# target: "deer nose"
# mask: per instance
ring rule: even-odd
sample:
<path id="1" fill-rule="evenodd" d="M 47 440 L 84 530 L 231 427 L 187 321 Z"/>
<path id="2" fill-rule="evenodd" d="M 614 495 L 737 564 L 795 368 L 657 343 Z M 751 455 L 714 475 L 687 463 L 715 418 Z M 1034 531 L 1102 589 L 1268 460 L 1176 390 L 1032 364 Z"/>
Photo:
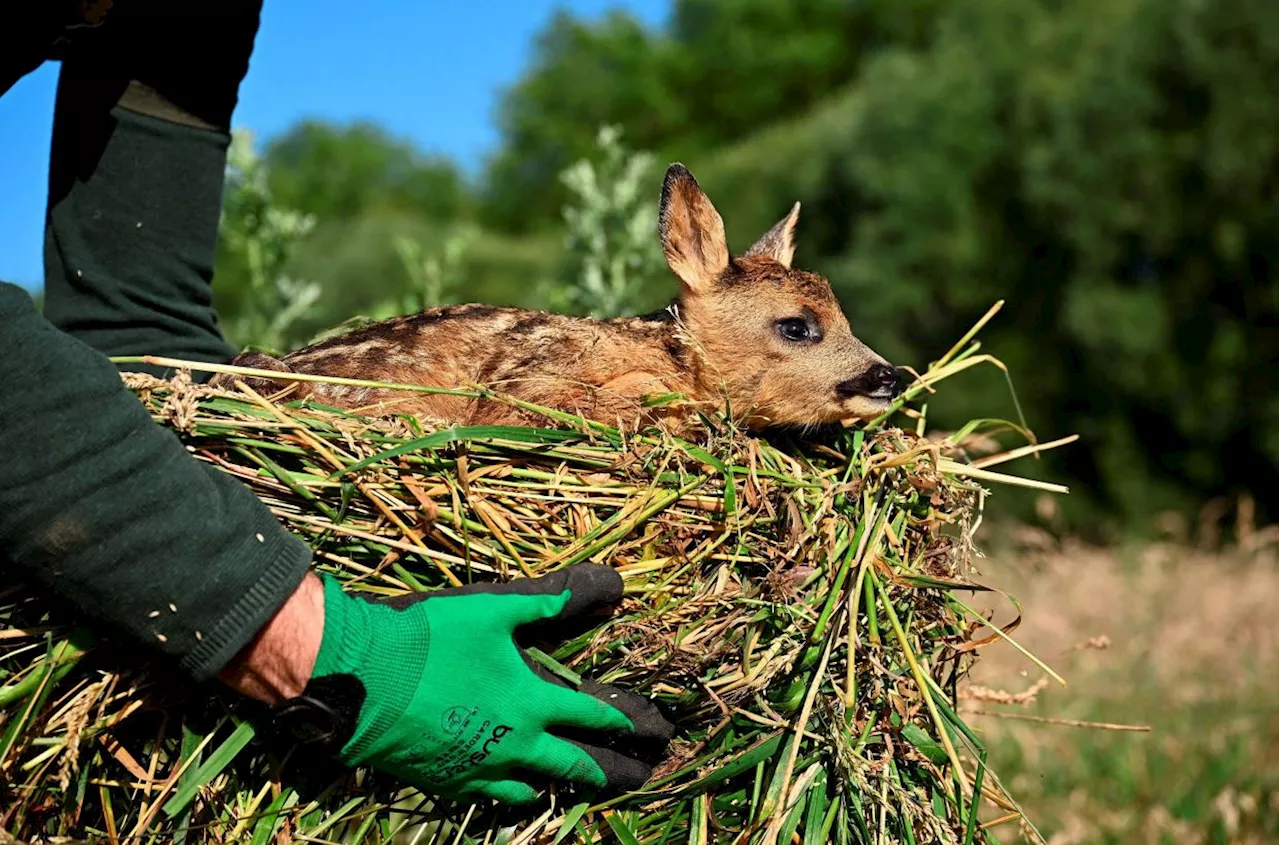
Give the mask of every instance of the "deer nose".
<path id="1" fill-rule="evenodd" d="M 837 385 L 837 391 L 843 398 L 851 398 L 857 396 L 880 399 L 892 399 L 902 392 L 902 380 L 896 368 L 883 364 L 875 364 L 855 378 L 844 381 Z"/>

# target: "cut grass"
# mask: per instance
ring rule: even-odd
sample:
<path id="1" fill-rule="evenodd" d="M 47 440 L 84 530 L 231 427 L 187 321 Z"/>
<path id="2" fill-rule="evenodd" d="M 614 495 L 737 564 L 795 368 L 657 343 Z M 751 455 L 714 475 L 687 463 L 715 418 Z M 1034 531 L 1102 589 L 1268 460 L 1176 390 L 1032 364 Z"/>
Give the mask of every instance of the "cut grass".
<path id="1" fill-rule="evenodd" d="M 18 836 L 89 835 L 110 842 L 303 841 L 521 843 L 564 841 L 639 843 L 693 842 L 988 843 L 1007 825 L 1036 830 L 986 762 L 986 748 L 957 712 L 957 690 L 990 634 L 956 594 L 989 589 L 972 580 L 972 536 L 987 492 L 979 483 L 1021 480 L 971 466 L 962 442 L 969 434 L 1024 428 L 997 420 L 927 440 L 925 414 L 902 407 L 950 374 L 985 360 L 969 336 L 925 372 L 897 405 L 915 431 L 886 426 L 751 438 L 711 418 L 687 441 L 652 432 L 629 434 L 546 408 L 547 428 L 455 427 L 427 431 L 413 420 L 370 420 L 313 404 L 273 405 L 252 392 L 231 393 L 133 374 L 125 378 L 159 422 L 176 430 L 195 456 L 244 481 L 285 525 L 313 546 L 317 566 L 359 591 L 386 596 L 468 582 L 535 576 L 583 561 L 611 564 L 623 575 L 627 593 L 619 612 L 594 631 L 533 654 L 573 683 L 582 675 L 641 691 L 666 706 L 680 729 L 669 756 L 642 791 L 600 800 L 555 793 L 534 810 L 460 804 L 423 795 L 368 770 L 346 771 L 280 746 L 257 729 L 259 711 L 221 691 L 193 691 L 60 619 L 36 593 L 15 587 L 0 596 L 3 826 Z"/>

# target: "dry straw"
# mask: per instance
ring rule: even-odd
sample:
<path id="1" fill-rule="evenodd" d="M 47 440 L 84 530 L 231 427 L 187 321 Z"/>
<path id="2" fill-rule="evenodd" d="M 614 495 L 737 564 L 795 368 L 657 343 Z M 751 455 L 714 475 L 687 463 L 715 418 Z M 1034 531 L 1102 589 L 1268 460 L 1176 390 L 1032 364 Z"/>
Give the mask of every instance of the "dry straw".
<path id="1" fill-rule="evenodd" d="M 216 689 L 191 690 L 121 648 L 70 624 L 37 592 L 18 585 L 0 593 L 0 829 L 32 843 L 60 836 L 105 842 L 520 843 L 983 843 L 1035 829 L 986 765 L 984 745 L 957 713 L 958 691 L 981 646 L 1008 637 L 1013 625 L 994 629 L 960 594 L 987 589 L 972 580 L 973 538 L 989 483 L 1062 488 L 997 472 L 1000 455 L 972 461 L 964 443 L 1023 425 L 986 419 L 947 435 L 926 436 L 926 411 L 905 408 L 950 375 L 993 360 L 972 339 L 998 305 L 965 338 L 918 377 L 898 407 L 908 430 L 879 421 L 834 432 L 746 436 L 711 418 L 688 440 L 648 433 L 631 436 L 545 408 L 547 428 L 459 427 L 427 430 L 408 420 L 371 420 L 313 404 L 273 404 L 251 391 L 226 392 L 129 373 L 124 379 L 159 422 L 177 431 L 195 457 L 245 481 L 281 521 L 314 547 L 316 564 L 357 590 L 390 595 L 470 581 L 531 577 L 583 561 L 608 563 L 625 576 L 625 603 L 601 628 L 534 657 L 574 683 L 581 675 L 639 690 L 661 702 L 679 724 L 671 755 L 641 792 L 599 801 L 559 791 L 532 811 L 457 804 L 422 795 L 368 770 L 346 771 L 269 740 L 252 706 Z M 192 369 L 235 369 L 168 361 Z M 1007 454 L 1033 454 L 1048 443 Z"/>

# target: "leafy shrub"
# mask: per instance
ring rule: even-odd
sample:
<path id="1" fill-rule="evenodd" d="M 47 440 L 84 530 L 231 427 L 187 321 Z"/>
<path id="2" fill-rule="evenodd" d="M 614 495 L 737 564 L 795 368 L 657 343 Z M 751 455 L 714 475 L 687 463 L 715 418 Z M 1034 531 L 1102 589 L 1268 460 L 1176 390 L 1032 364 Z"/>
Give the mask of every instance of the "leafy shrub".
<path id="1" fill-rule="evenodd" d="M 313 229 L 316 218 L 274 205 L 263 162 L 254 150 L 252 132 L 237 129 L 234 133 L 228 156 L 228 169 L 220 229 L 220 245 L 228 258 L 242 269 L 243 285 L 238 307 L 229 315 L 223 311 L 223 332 L 234 345 L 243 346 L 251 344 L 273 352 L 291 348 L 297 340 L 295 325 L 311 311 L 321 296 L 320 286 L 313 281 L 294 278 L 285 273 L 285 268 L 298 245 Z"/>
<path id="2" fill-rule="evenodd" d="M 658 240 L 657 195 L 652 188 L 661 175 L 651 154 L 629 150 L 621 141 L 621 130 L 615 126 L 605 126 L 598 131 L 595 154 L 573 163 L 559 177 L 569 190 L 572 201 L 562 211 L 565 227 L 565 259 L 554 278 L 543 281 L 551 309 L 584 313 L 603 318 L 635 314 L 650 307 L 671 277 Z"/>

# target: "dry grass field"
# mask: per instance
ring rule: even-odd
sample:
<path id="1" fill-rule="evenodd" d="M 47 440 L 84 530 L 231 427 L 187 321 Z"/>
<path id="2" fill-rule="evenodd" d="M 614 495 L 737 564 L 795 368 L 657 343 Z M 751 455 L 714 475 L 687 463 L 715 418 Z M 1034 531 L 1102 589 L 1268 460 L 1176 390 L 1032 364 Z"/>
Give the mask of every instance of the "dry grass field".
<path id="1" fill-rule="evenodd" d="M 993 753 L 992 764 L 1052 845 L 1096 843 L 1273 843 L 1277 841 L 1277 693 L 1278 589 L 1276 532 L 1272 529 L 1222 539 L 1200 530 L 1198 537 L 1116 549 L 1091 548 L 1027 531 L 981 564 L 985 582 L 1017 597 L 1026 615 L 1012 636 L 1067 680 L 1064 688 L 1004 642 L 990 645 L 975 669 L 976 698 L 966 701 L 966 710 L 992 714 L 967 719 L 982 731 Z M 1014 618 L 1009 603 L 988 598 L 1001 625 Z M 1066 721 L 1147 727 L 1144 732 L 1070 724 Z M 998 703 L 999 691 L 1022 696 L 1013 703 Z M 1005 831 L 1001 841 L 1016 841 L 1014 831 Z"/>

